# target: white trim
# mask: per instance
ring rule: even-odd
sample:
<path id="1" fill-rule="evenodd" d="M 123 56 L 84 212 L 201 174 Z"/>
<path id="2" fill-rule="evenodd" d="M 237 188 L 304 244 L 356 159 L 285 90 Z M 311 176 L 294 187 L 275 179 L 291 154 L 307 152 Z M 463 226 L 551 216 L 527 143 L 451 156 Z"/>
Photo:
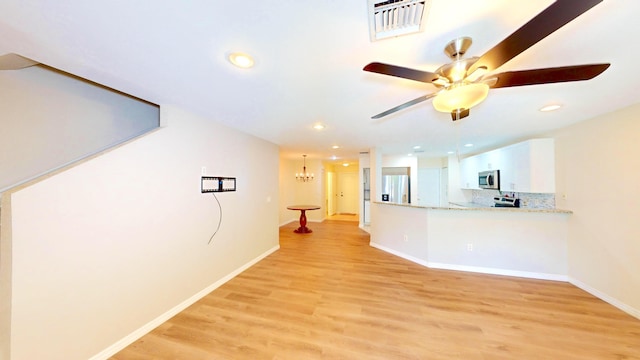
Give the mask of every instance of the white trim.
<path id="1" fill-rule="evenodd" d="M 291 219 L 284 222 L 279 225 L 279 227 L 286 225 L 293 222 L 297 222 L 300 220 L 297 218 L 293 218 L 295 219 Z"/>
<path id="2" fill-rule="evenodd" d="M 182 311 L 222 285 L 274 252 L 278 250 L 281 246 L 277 245 L 265 252 L 239 268 L 182 302 L 150 322 L 103 350 L 99 353 L 90 358 L 90 360 L 100 360 L 107 359 L 134 342 L 157 327 Z"/>
<path id="3" fill-rule="evenodd" d="M 568 282 L 568 277 L 565 275 L 544 273 L 521 271 L 504 269 L 469 266 L 450 264 L 434 263 L 428 262 L 428 267 L 436 269 L 440 269 L 460 271 L 497 275 L 517 277 L 545 280 Z"/>
<path id="4" fill-rule="evenodd" d="M 428 267 L 427 262 L 423 260 L 403 253 L 373 242 L 370 242 L 370 246 L 392 254 L 405 259 L 426 267 Z"/>
<path id="5" fill-rule="evenodd" d="M 480 267 L 461 265 L 437 263 L 430 262 L 417 258 L 411 256 L 386 247 L 376 243 L 370 242 L 370 246 L 374 247 L 413 262 L 429 268 L 449 270 L 471 272 L 498 275 L 518 277 L 567 282 L 568 278 L 566 275 L 530 272 L 493 268 Z"/>
<path id="6" fill-rule="evenodd" d="M 640 320 L 640 309 L 637 309 L 618 300 L 590 286 L 580 281 L 573 278 L 569 278 L 569 282 L 575 286 L 606 302 L 619 309 Z"/>

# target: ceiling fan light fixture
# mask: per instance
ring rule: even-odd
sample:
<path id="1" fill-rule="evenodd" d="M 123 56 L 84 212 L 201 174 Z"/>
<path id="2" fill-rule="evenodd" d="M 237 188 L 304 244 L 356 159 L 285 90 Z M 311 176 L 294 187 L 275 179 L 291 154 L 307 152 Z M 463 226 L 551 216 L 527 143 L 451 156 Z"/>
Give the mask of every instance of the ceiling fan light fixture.
<path id="1" fill-rule="evenodd" d="M 228 58 L 231 63 L 236 66 L 242 68 L 249 68 L 253 67 L 254 63 L 255 63 L 252 57 L 246 54 L 237 52 L 238 53 L 231 53 Z"/>
<path id="2" fill-rule="evenodd" d="M 469 109 L 479 104 L 487 97 L 489 89 L 489 85 L 482 83 L 474 83 L 472 84 L 465 84 L 453 87 L 447 90 L 440 92 L 433 100 L 433 105 L 436 110 L 442 112 L 450 113 L 459 109 Z"/>

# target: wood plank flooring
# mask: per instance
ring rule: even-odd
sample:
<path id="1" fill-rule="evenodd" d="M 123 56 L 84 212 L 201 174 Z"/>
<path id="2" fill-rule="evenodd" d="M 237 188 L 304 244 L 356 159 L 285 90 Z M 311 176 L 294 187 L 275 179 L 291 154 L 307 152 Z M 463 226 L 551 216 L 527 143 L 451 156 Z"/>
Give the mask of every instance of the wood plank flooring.
<path id="1" fill-rule="evenodd" d="M 326 220 L 332 220 L 351 221 L 359 221 L 359 217 L 358 214 L 348 214 L 341 213 L 337 214 L 334 214 L 327 217 Z"/>
<path id="2" fill-rule="evenodd" d="M 291 223 L 279 229 L 281 249 L 206 296 L 198 302 L 114 356 L 114 360 L 138 359 L 478 359 L 640 359 L 640 321 L 568 283 L 495 276 L 429 269 L 370 247 L 368 234 L 357 227 L 357 223 L 344 221 L 326 221 L 322 223 L 310 223 L 312 234 L 294 234 L 297 223 Z"/>

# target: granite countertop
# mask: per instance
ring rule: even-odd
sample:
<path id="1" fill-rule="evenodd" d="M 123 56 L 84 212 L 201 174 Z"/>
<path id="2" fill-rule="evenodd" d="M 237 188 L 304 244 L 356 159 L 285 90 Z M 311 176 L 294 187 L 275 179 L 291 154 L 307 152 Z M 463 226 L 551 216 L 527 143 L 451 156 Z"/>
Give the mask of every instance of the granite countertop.
<path id="1" fill-rule="evenodd" d="M 374 203 L 379 204 L 396 206 L 440 210 L 476 211 L 488 211 L 511 212 L 543 213 L 573 214 L 573 212 L 569 210 L 556 209 L 532 208 L 497 207 L 489 206 L 477 203 L 459 202 L 450 202 L 448 206 L 427 206 L 407 204 L 402 204 L 378 201 L 374 201 Z"/>

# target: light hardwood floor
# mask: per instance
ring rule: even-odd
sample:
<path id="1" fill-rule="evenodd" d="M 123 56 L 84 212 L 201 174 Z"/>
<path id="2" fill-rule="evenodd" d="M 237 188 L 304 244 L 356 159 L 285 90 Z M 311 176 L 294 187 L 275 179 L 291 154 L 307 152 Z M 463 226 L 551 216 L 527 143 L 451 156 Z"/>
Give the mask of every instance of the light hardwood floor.
<path id="1" fill-rule="evenodd" d="M 357 227 L 357 223 L 344 221 L 309 223 L 314 232 L 310 234 L 293 234 L 297 222 L 280 228 L 281 249 L 225 284 L 113 357 L 117 360 L 133 359 L 482 359 L 640 359 L 640 321 L 579 289 L 567 283 L 495 276 L 429 269 L 370 247 L 368 234 Z"/>
<path id="2" fill-rule="evenodd" d="M 358 214 L 335 214 L 328 216 L 326 220 L 332 220 L 351 221 L 359 221 L 359 217 Z"/>

